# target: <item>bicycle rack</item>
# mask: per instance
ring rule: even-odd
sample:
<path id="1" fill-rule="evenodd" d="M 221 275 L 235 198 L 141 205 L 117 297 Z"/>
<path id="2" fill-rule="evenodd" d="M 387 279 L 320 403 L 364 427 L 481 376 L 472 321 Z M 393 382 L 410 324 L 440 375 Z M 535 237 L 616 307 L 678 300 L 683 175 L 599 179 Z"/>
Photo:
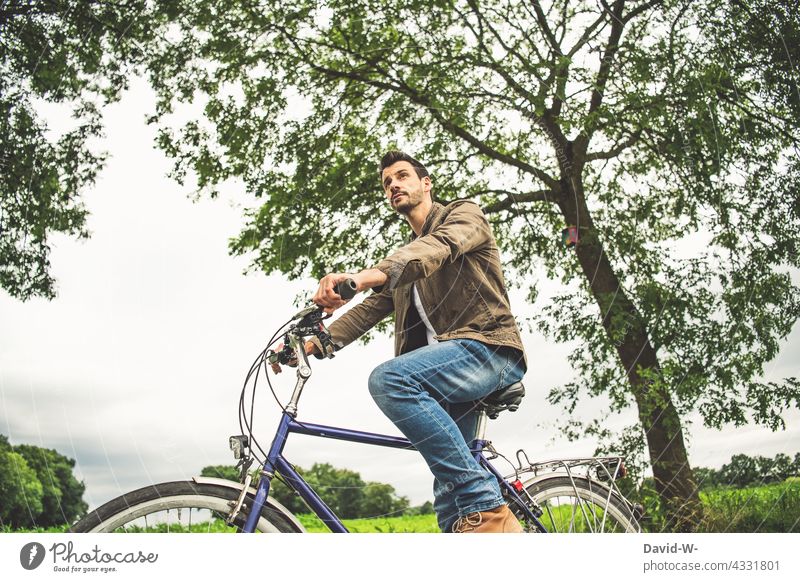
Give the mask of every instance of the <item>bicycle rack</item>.
<path id="1" fill-rule="evenodd" d="M 517 464 L 515 468 L 515 474 L 518 479 L 520 475 L 532 473 L 533 477 L 549 474 L 568 477 L 573 488 L 577 492 L 574 479 L 579 478 L 587 479 L 590 483 L 598 481 L 609 488 L 606 502 L 608 506 L 612 495 L 616 494 L 628 507 L 638 521 L 643 516 L 644 508 L 639 504 L 631 503 L 622 493 L 617 484 L 617 478 L 623 478 L 627 473 L 623 457 L 583 457 L 568 459 L 556 459 L 540 462 L 532 463 L 524 449 L 519 449 L 516 454 Z"/>

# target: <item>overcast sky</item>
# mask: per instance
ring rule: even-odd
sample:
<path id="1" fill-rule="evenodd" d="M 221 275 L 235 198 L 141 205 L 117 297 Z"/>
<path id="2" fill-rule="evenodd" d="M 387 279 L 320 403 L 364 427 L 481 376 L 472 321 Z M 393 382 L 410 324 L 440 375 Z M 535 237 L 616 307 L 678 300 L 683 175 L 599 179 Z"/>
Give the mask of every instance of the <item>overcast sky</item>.
<path id="1" fill-rule="evenodd" d="M 0 289 L 0 433 L 8 435 L 13 444 L 28 443 L 54 449 L 77 460 L 76 475 L 87 484 L 85 499 L 93 508 L 130 489 L 163 481 L 191 478 L 208 464 L 234 464 L 227 444 L 228 436 L 239 433 L 237 410 L 239 394 L 247 370 L 276 328 L 297 310 L 291 304 L 298 291 L 314 288 L 314 281 L 288 282 L 279 276 L 242 275 L 248 261 L 227 255 L 227 239 L 237 234 L 244 221 L 231 193 L 227 199 L 191 202 L 188 191 L 166 177 L 170 164 L 153 146 L 155 131 L 144 123 L 145 114 L 152 110 L 153 98 L 141 80 L 121 100 L 105 110 L 107 138 L 100 144 L 111 156 L 95 187 L 84 194 L 92 237 L 86 242 L 55 236 L 51 260 L 59 291 L 56 300 L 15 301 Z M 531 459 L 591 455 L 594 442 L 567 443 L 551 426 L 560 411 L 544 401 L 548 388 L 571 379 L 566 346 L 551 345 L 539 335 L 523 332 L 530 365 L 525 381 L 528 393 L 520 410 L 491 423 L 489 435 L 500 451 L 512 457 L 518 447 L 525 447 Z M 392 339 L 383 335 L 367 346 L 353 344 L 332 360 L 317 362 L 300 406 L 300 420 L 398 435 L 373 402 L 367 391 L 367 377 L 374 366 L 392 356 Z M 432 498 L 430 474 L 419 454 L 293 435 L 285 452 L 290 461 L 307 467 L 317 460 L 359 471 L 366 480 L 390 482 L 416 505 Z M 776 433 L 755 427 L 715 431 L 694 423 L 688 437 L 692 463 L 701 466 L 720 466 L 736 453 L 772 455 L 800 451 L 800 413 L 787 414 L 787 431 Z M 768 366 L 766 378 L 775 379 L 798 374 L 800 335 L 795 328 L 777 359 Z M 276 426 L 278 410 L 269 393 L 260 398 L 256 411 L 256 436 L 268 445 Z M 293 372 L 278 377 L 277 386 L 285 402 L 294 382 Z M 519 316 L 530 312 L 522 294 L 512 294 L 512 307 Z"/>

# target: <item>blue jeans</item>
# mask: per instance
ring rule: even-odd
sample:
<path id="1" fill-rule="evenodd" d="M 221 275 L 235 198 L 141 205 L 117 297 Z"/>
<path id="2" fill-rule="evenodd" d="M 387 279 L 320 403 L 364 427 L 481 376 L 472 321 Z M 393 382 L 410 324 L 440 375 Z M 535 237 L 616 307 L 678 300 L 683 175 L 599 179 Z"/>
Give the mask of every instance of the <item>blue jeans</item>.
<path id="1" fill-rule="evenodd" d="M 474 439 L 477 421 L 476 401 L 499 389 L 522 379 L 525 367 L 521 352 L 511 347 L 492 346 L 471 339 L 454 339 L 422 347 L 381 364 L 370 374 L 369 387 L 372 396 L 382 411 L 415 446 L 425 459 L 434 476 L 434 506 L 441 531 L 449 531 L 456 519 L 461 516 L 498 507 L 504 503 L 499 486 L 494 476 L 480 466 L 471 453 L 468 444 Z"/>

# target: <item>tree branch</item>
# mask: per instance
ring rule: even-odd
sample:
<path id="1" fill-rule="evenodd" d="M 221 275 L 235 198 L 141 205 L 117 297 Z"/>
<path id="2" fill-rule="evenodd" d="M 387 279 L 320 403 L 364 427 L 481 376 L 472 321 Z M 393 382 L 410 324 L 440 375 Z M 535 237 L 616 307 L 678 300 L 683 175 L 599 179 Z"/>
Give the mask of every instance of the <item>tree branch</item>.
<path id="1" fill-rule="evenodd" d="M 594 23 L 587 27 L 580 39 L 576 43 L 566 55 L 571 58 L 592 38 L 592 35 L 596 28 L 606 20 L 606 13 L 604 10 L 603 12 Z"/>
<path id="2" fill-rule="evenodd" d="M 586 153 L 585 161 L 606 160 L 614 158 L 621 154 L 626 149 L 633 146 L 638 142 L 641 135 L 641 130 L 637 130 L 625 140 L 616 144 L 610 150 Z"/>
<path id="3" fill-rule="evenodd" d="M 539 25 L 546 39 L 555 53 L 560 56 L 563 55 L 560 46 L 548 24 L 546 17 L 541 7 L 539 0 L 533 0 L 533 5 Z"/>
<path id="4" fill-rule="evenodd" d="M 609 11 L 612 18 L 611 30 L 598 72 L 595 83 L 595 87 L 591 94 L 588 117 L 597 111 L 602 104 L 603 94 L 610 75 L 612 63 L 619 48 L 619 43 L 625 23 L 621 20 L 625 0 L 615 0 L 613 9 Z M 594 130 L 584 129 L 575 140 L 575 151 L 578 158 L 583 158 Z M 608 10 L 605 0 L 601 0 L 604 6 Z"/>
<path id="5" fill-rule="evenodd" d="M 553 189 L 558 189 L 558 181 L 551 177 L 545 172 L 511 156 L 500 152 L 492 148 L 463 128 L 457 125 L 442 115 L 440 110 L 433 105 L 429 100 L 418 95 L 408 94 L 411 100 L 425 107 L 444 129 L 464 140 L 488 157 L 520 169 L 534 176 L 547 186 Z"/>
<path id="6" fill-rule="evenodd" d="M 487 157 L 517 168 L 535 177 L 547 186 L 554 190 L 558 188 L 558 181 L 543 171 L 512 156 L 494 149 L 475 136 L 464 128 L 447 118 L 439 107 L 428 96 L 421 93 L 400 79 L 394 79 L 396 84 L 364 76 L 371 71 L 367 70 L 359 72 L 337 70 L 322 65 L 304 51 L 296 39 L 281 28 L 280 30 L 303 58 L 306 65 L 317 72 L 334 79 L 349 79 L 388 91 L 402 94 L 409 98 L 412 102 L 425 108 L 430 114 L 445 130 L 470 144 L 479 152 Z M 389 79 L 393 79 L 388 71 L 383 70 L 378 66 L 377 61 L 371 61 L 367 63 L 372 67 L 373 71 Z"/>
<path id="7" fill-rule="evenodd" d="M 559 114 L 561 109 L 561 101 L 556 94 L 551 110 L 542 117 L 529 109 L 522 110 L 524 114 L 545 129 L 548 136 L 554 143 L 555 148 L 566 149 L 567 139 L 555 119 Z M 480 61 L 476 64 L 485 66 L 500 75 L 514 91 L 529 102 L 531 106 L 535 108 L 539 96 L 533 94 L 514 79 L 506 69 L 492 58 L 483 41 L 483 35 L 482 30 L 480 36 L 475 35 L 480 45 L 491 61 L 487 62 Z M 516 57 L 527 70 L 535 71 L 529 61 L 525 59 L 514 50 L 506 45 L 501 35 L 481 14 L 475 0 L 468 0 L 469 4 L 479 21 L 481 28 L 485 25 L 502 47 Z M 556 74 L 559 80 L 559 87 L 563 87 L 566 82 L 566 66 L 560 74 Z M 542 87 L 546 89 L 547 83 L 539 79 L 538 75 L 534 72 Z M 462 14 L 462 20 L 466 21 Z"/>
<path id="8" fill-rule="evenodd" d="M 478 20 L 481 30 L 480 34 L 476 33 L 463 15 L 459 14 L 466 25 L 470 27 L 484 52 L 491 61 L 476 61 L 478 65 L 485 66 L 500 75 L 515 92 L 530 102 L 532 106 L 535 106 L 536 96 L 521 85 L 495 60 L 491 57 L 491 53 L 486 46 L 483 40 L 483 30 L 484 24 L 503 48 L 516 57 L 525 69 L 535 76 L 540 83 L 545 82 L 539 76 L 535 68 L 531 66 L 530 61 L 522 57 L 517 51 L 512 48 L 507 46 L 502 37 L 482 16 L 476 3 L 472 0 L 467 0 Z"/>
<path id="9" fill-rule="evenodd" d="M 624 24 L 628 22 L 643 12 L 644 12 L 659 5 L 663 4 L 663 0 L 651 0 L 637 7 L 636 7 L 626 14 L 623 20 Z"/>
<path id="10" fill-rule="evenodd" d="M 516 193 L 506 190 L 489 189 L 473 193 L 477 195 L 484 194 L 505 194 L 507 198 L 483 207 L 483 212 L 487 215 L 510 209 L 514 206 L 521 203 L 536 202 L 543 202 L 554 203 L 559 196 L 558 193 L 552 190 L 541 190 L 523 193 Z"/>

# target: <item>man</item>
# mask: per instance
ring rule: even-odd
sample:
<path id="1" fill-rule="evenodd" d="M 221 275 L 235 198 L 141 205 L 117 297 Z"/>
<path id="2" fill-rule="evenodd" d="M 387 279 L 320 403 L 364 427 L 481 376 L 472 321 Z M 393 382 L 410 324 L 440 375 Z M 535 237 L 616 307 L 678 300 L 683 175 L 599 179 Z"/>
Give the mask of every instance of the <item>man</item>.
<path id="1" fill-rule="evenodd" d="M 504 502 L 496 479 L 476 462 L 467 445 L 474 439 L 477 418 L 474 402 L 501 388 L 521 380 L 526 368 L 522 340 L 510 310 L 498 250 L 488 223 L 479 206 L 470 201 L 455 201 L 446 206 L 432 201 L 432 181 L 424 165 L 406 154 L 392 150 L 383 157 L 380 167 L 383 188 L 390 206 L 407 220 L 414 234 L 412 241 L 373 267 L 354 274 L 332 273 L 322 278 L 313 301 L 330 313 L 346 303 L 334 291 L 335 284 L 352 277 L 360 291 L 372 288 L 375 292 L 328 327 L 337 350 L 355 340 L 388 315 L 395 312 L 395 358 L 378 366 L 369 377 L 369 389 L 378 406 L 422 454 L 434 475 L 434 505 L 441 530 L 460 532 L 521 532 L 521 527 Z M 306 352 L 321 354 L 322 347 L 317 341 L 306 344 Z"/>

